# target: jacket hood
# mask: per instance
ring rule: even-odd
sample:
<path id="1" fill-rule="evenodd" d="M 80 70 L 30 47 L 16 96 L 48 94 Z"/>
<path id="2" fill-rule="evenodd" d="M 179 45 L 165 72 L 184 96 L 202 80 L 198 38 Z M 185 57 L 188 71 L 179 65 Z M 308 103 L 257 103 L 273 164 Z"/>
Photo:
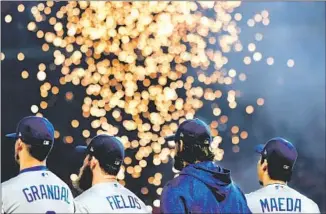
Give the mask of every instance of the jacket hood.
<path id="1" fill-rule="evenodd" d="M 202 162 L 190 165 L 184 168 L 180 173 L 180 175 L 186 175 L 191 176 L 201 181 L 202 182 L 212 190 L 219 201 L 223 201 L 228 194 L 229 193 L 232 181 L 231 180 L 230 170 L 228 170 L 218 166 L 213 162 L 209 161 L 210 162 Z"/>

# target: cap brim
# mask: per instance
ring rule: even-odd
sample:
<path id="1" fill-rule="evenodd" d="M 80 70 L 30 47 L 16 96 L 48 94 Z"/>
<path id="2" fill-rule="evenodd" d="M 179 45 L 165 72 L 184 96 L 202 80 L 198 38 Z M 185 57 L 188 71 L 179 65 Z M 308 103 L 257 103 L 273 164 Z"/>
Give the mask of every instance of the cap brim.
<path id="1" fill-rule="evenodd" d="M 266 145 L 260 144 L 256 146 L 255 147 L 255 152 L 259 153 L 260 155 L 264 149 L 264 146 Z"/>
<path id="2" fill-rule="evenodd" d="M 87 152 L 87 147 L 85 146 L 76 146 L 75 149 L 74 149 L 77 154 L 86 156 Z"/>
<path id="3" fill-rule="evenodd" d="M 73 169 L 78 171 L 79 170 L 81 166 L 83 166 L 85 158 L 86 158 L 87 154 L 87 147 L 85 146 L 77 146 L 73 148 L 72 147 L 71 156 L 71 166 L 73 166 Z"/>
<path id="4" fill-rule="evenodd" d="M 169 135 L 171 136 L 166 136 L 164 139 L 167 141 L 174 141 L 175 139 L 175 135 Z"/>
<path id="5" fill-rule="evenodd" d="M 17 134 L 15 133 L 12 133 L 5 135 L 6 137 L 11 138 L 16 138 L 17 136 Z"/>
<path id="6" fill-rule="evenodd" d="M 82 164 L 87 155 L 88 152 L 87 147 L 88 146 L 76 146 L 74 149 L 74 155 L 73 153 L 74 158 L 77 162 L 78 164 Z"/>

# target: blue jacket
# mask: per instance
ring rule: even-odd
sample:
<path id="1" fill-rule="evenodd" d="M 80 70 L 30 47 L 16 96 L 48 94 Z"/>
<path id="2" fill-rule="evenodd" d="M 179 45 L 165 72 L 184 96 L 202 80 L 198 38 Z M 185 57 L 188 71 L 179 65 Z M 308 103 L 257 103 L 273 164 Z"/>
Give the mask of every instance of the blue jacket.
<path id="1" fill-rule="evenodd" d="M 249 209 L 244 195 L 238 186 L 232 182 L 229 170 L 220 167 L 211 162 L 202 162 L 187 166 L 180 172 L 178 177 L 175 178 L 166 184 L 163 190 L 161 198 L 161 213 L 251 213 Z"/>

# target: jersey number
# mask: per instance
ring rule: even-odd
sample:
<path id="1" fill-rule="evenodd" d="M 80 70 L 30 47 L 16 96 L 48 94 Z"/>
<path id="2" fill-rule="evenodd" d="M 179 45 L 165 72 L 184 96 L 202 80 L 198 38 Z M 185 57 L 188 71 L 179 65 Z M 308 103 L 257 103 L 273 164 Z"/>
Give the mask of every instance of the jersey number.
<path id="1" fill-rule="evenodd" d="M 47 211 L 46 214 L 56 214 L 55 211 Z"/>

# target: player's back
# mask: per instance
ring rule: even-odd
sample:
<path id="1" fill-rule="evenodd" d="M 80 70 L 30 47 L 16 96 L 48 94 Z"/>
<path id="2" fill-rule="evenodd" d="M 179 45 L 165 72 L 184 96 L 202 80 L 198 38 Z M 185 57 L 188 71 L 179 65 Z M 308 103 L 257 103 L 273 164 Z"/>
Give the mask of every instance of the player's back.
<path id="1" fill-rule="evenodd" d="M 278 184 L 271 184 L 249 194 L 246 194 L 247 203 L 252 213 L 320 213 L 318 206 L 315 202 L 286 185 Z"/>
<path id="2" fill-rule="evenodd" d="M 34 167 L 21 171 L 19 175 L 3 183 L 2 184 L 2 208 L 4 213 L 74 213 L 74 207 L 73 196 L 67 184 L 65 183 L 53 173 L 47 170 L 46 167 L 38 167 Z"/>
<path id="3" fill-rule="evenodd" d="M 117 182 L 109 182 L 105 183 L 96 184 L 75 199 L 76 205 L 77 213 L 150 213 L 146 206 L 136 195 L 126 188 L 121 185 Z"/>

